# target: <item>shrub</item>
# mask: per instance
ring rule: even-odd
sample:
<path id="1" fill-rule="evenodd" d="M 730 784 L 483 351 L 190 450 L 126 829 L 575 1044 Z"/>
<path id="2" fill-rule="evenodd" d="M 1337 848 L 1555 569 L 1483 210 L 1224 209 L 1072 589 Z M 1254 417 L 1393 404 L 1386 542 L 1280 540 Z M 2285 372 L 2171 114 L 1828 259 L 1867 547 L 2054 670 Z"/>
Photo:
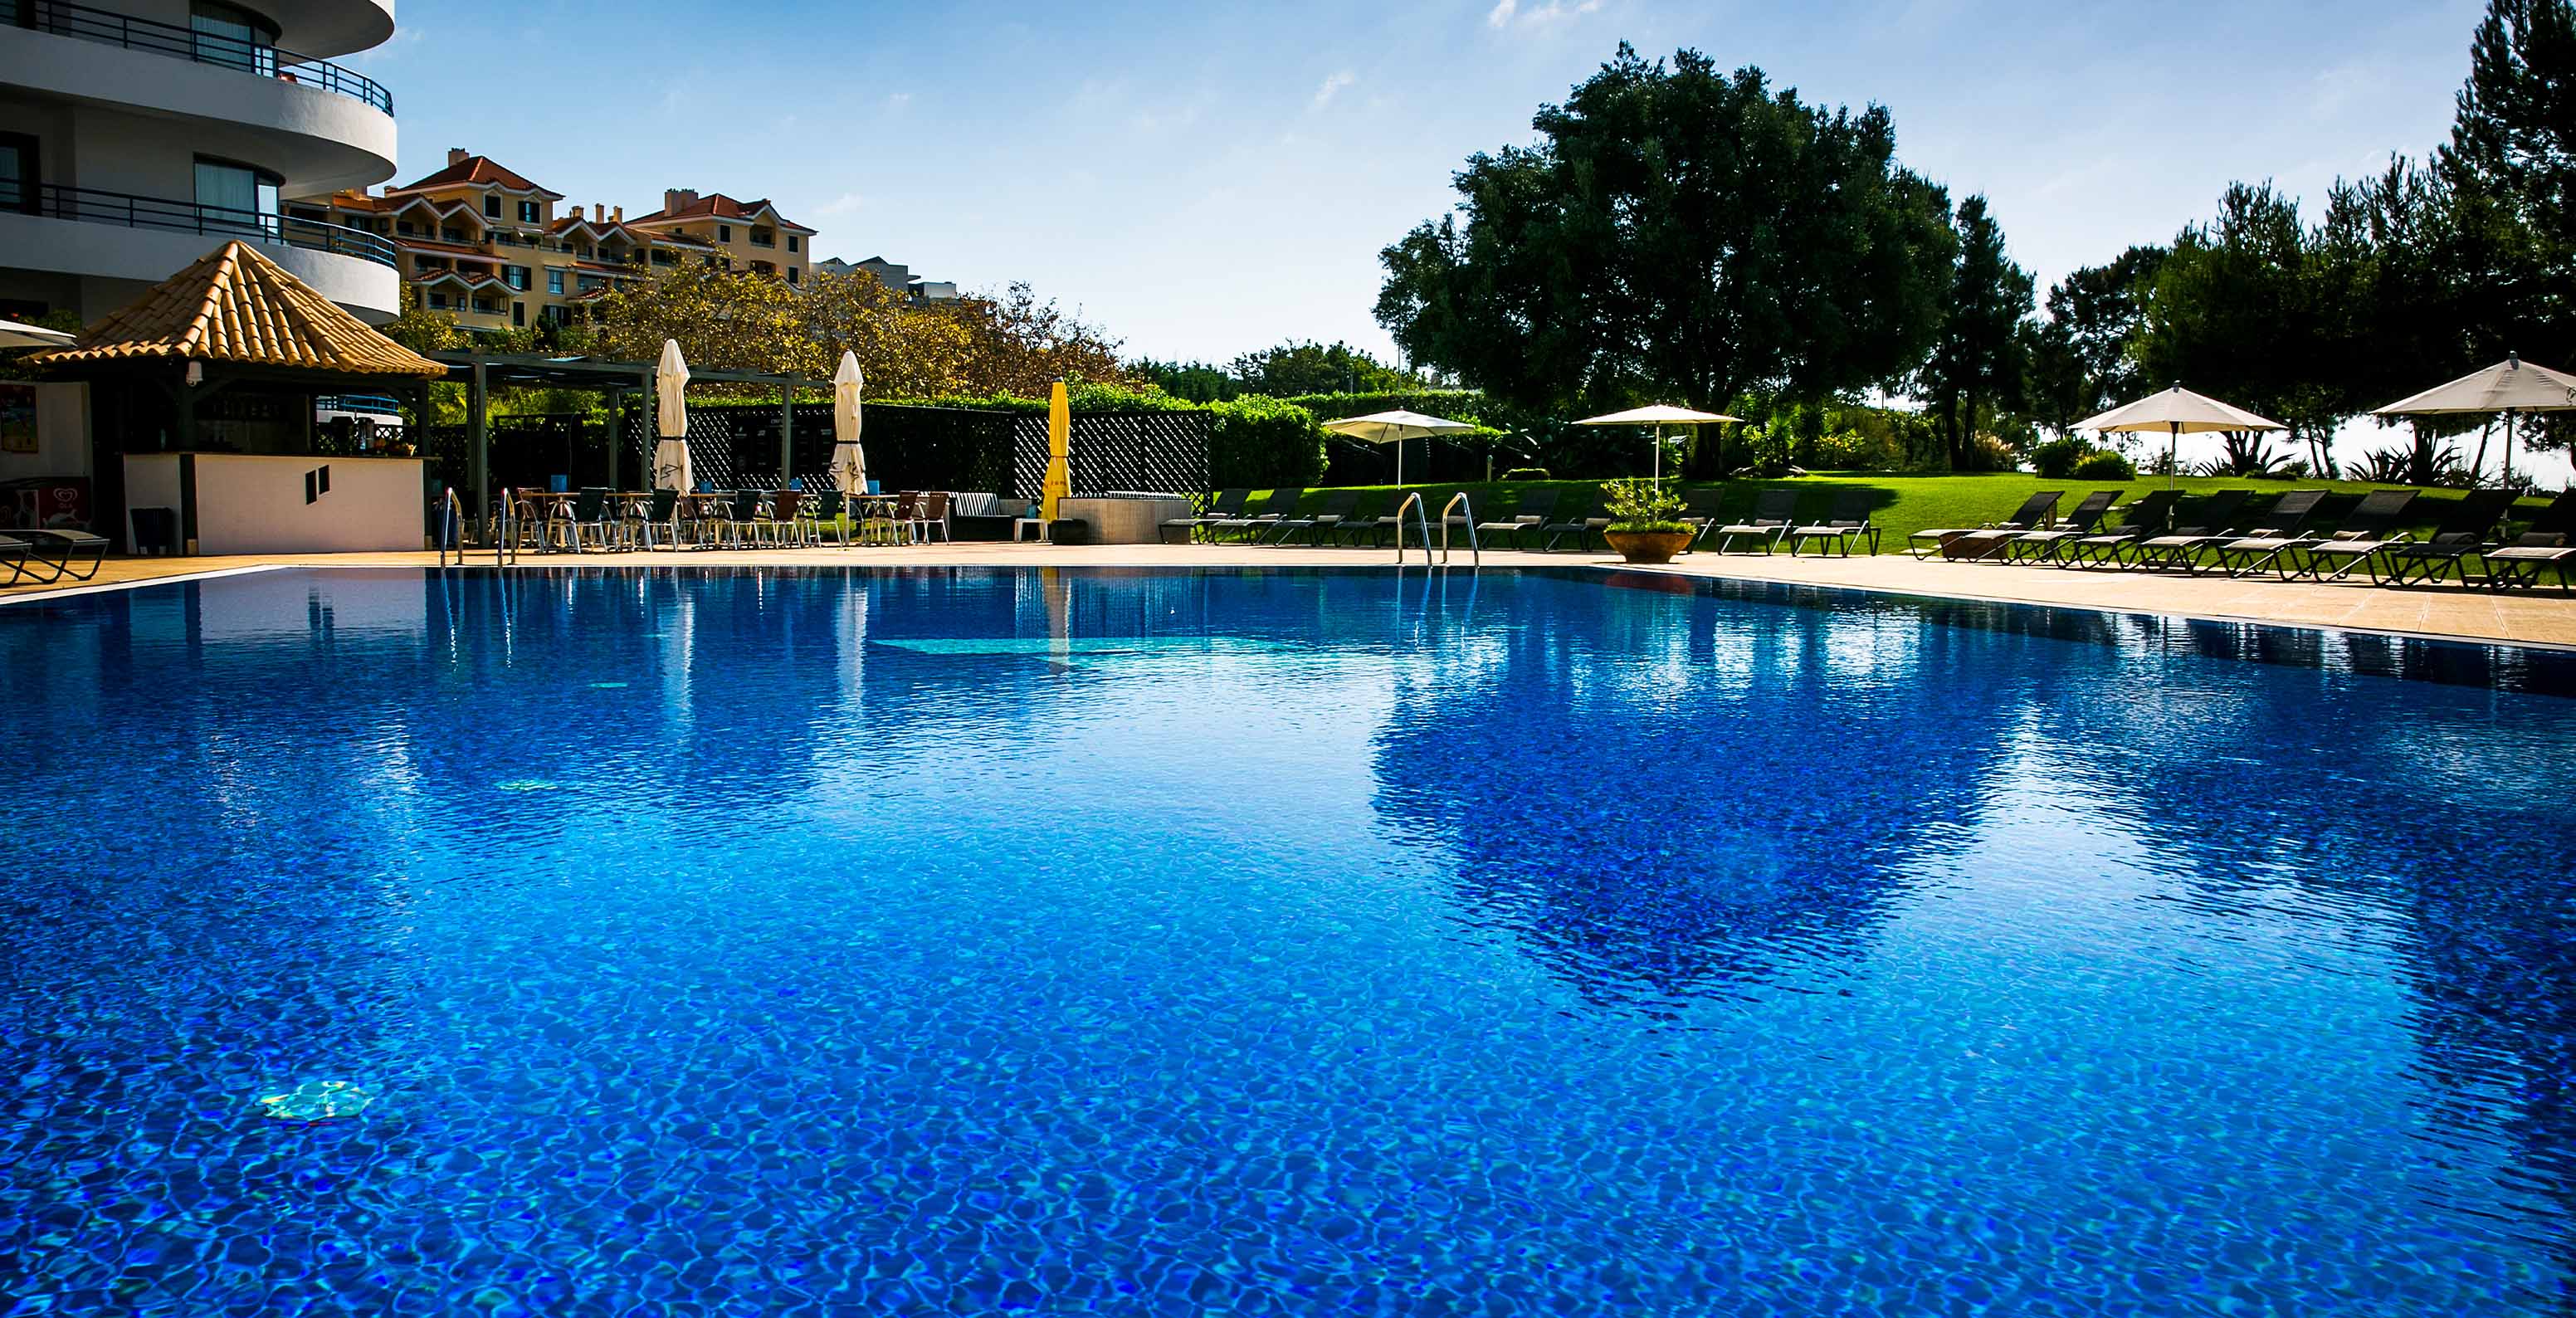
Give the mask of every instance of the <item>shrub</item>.
<path id="1" fill-rule="evenodd" d="M 1605 512 L 1612 518 L 1609 529 L 1635 532 L 1687 531 L 1690 527 L 1676 519 L 1685 502 L 1673 488 L 1662 483 L 1642 478 L 1623 478 L 1603 483 Z"/>
<path id="2" fill-rule="evenodd" d="M 2031 458 L 2034 471 L 2043 479 L 2056 480 L 2067 479 L 2075 473 L 2077 465 L 2093 451 L 2090 446 L 2081 441 L 2070 437 L 2041 444 L 2032 451 Z"/>
<path id="3" fill-rule="evenodd" d="M 1776 427 L 1747 427 L 1741 438 L 1741 447 L 1747 462 L 1729 475 L 1773 479 L 1788 475 L 1791 466 L 1788 437 Z"/>
<path id="4" fill-rule="evenodd" d="M 1211 480 L 1214 485 L 1277 488 L 1310 485 L 1320 478 L 1326 465 L 1326 434 L 1314 414 L 1302 407 L 1263 396 L 1249 395 L 1230 401 L 1205 405 L 1211 416 L 1209 443 Z"/>
<path id="5" fill-rule="evenodd" d="M 2105 449 L 2097 449 L 2085 455 L 2073 464 L 2070 474 L 2076 480 L 2118 481 L 2135 480 L 2137 472 L 2129 460 L 2120 453 Z"/>
<path id="6" fill-rule="evenodd" d="M 1893 434 L 1885 429 L 1874 435 L 1854 428 L 1817 436 L 1810 444 L 1810 468 L 1822 470 L 1879 471 L 1900 469 L 1905 463 L 1906 456 Z"/>
<path id="7" fill-rule="evenodd" d="M 1968 454 L 1968 461 L 1961 470 L 1967 472 L 2010 472 L 2018 469 L 2019 456 L 2009 443 L 1992 434 L 1980 433 L 1973 437 Z"/>
<path id="8" fill-rule="evenodd" d="M 1499 478 L 1503 481 L 1544 481 L 1552 479 L 1548 469 L 1536 467 L 1523 467 L 1506 470 Z"/>

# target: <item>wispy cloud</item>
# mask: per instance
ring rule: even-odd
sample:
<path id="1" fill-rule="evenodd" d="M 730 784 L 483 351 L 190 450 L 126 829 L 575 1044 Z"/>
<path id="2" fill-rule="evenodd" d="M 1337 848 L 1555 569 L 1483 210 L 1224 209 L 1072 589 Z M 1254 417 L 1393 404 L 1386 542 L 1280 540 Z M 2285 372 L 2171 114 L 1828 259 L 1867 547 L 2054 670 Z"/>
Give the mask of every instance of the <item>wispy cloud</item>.
<path id="1" fill-rule="evenodd" d="M 908 106 L 912 99 L 912 93 L 905 91 L 897 91 L 888 94 L 885 99 L 885 105 L 890 110 L 900 110 Z"/>
<path id="2" fill-rule="evenodd" d="M 844 193 L 834 199 L 815 208 L 815 213 L 822 215 L 841 215 L 853 212 L 863 207 L 866 203 L 865 196 L 854 191 Z"/>
<path id="3" fill-rule="evenodd" d="M 1519 27 L 1534 27 L 1550 25 L 1563 20 L 1592 13 L 1600 9 L 1605 0 L 1577 0 L 1570 4 L 1563 0 L 1554 0 L 1526 9 L 1522 8 L 1518 0 L 1498 0 L 1486 17 L 1488 25 L 1497 30 Z"/>
<path id="4" fill-rule="evenodd" d="M 1356 74 L 1348 69 L 1328 75 L 1322 82 L 1312 99 L 1312 108 L 1320 109 L 1333 100 L 1338 92 L 1356 83 Z M 1503 0 L 1508 4 L 1512 0 Z"/>

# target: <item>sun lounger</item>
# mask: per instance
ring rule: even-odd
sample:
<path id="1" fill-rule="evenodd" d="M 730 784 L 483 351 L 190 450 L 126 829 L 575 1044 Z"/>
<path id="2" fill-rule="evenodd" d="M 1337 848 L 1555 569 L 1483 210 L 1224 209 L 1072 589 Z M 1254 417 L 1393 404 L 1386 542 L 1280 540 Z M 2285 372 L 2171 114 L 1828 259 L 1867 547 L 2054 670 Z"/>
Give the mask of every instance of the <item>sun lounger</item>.
<path id="1" fill-rule="evenodd" d="M 0 585 L 15 585 L 28 575 L 25 565 L 32 555 L 31 547 L 24 541 L 8 535 L 0 535 L 0 567 L 6 567 L 10 574 L 6 581 L 0 581 Z"/>
<path id="2" fill-rule="evenodd" d="M 1577 550 L 1584 548 L 1591 536 L 1605 529 L 1611 520 L 1605 513 L 1605 495 L 1597 488 L 1574 516 L 1544 524 L 1540 531 L 1548 537 L 1543 549 L 1553 552 L 1560 540 L 1569 535 L 1574 536 Z"/>
<path id="3" fill-rule="evenodd" d="M 2084 497 L 2063 521 L 2052 527 L 2005 536 L 2001 546 L 2004 561 L 2046 562 L 2053 558 L 2066 543 L 2092 533 L 2124 491 L 2094 491 Z"/>
<path id="4" fill-rule="evenodd" d="M 1691 529 L 1694 544 L 1704 539 L 1713 528 L 1724 523 L 1722 507 L 1727 491 L 1724 485 L 1708 485 L 1691 490 L 1686 497 L 1682 512 L 1677 519 Z"/>
<path id="5" fill-rule="evenodd" d="M 2562 589 L 2571 588 L 2571 572 L 2576 572 L 2576 491 L 2561 493 L 2512 539 L 2497 547 L 2476 551 L 2483 573 L 2478 583 L 2499 588 L 2536 588 L 2543 573 L 2554 567 Z"/>
<path id="6" fill-rule="evenodd" d="M 2465 585 L 2464 558 L 2481 550 L 2519 496 L 2507 490 L 2475 490 L 2465 493 L 2428 539 L 2394 544 L 2381 551 L 2373 578 L 2384 584 L 2431 583 L 2448 570 L 2457 569 Z"/>
<path id="7" fill-rule="evenodd" d="M 2190 575 L 2201 570 L 2200 552 L 2238 537 L 2232 525 L 2254 492 L 2244 487 L 2218 490 L 2201 501 L 2192 512 L 2193 522 L 2134 542 L 2125 560 L 2115 552 L 2110 561 L 2126 569 L 2149 567 L 2178 569 Z"/>
<path id="8" fill-rule="evenodd" d="M 1791 556 L 1797 556 L 1803 543 L 1812 541 L 1820 543 L 1819 554 L 1834 548 L 1847 557 L 1854 539 L 1864 540 L 1875 555 L 1880 531 L 1870 523 L 1869 508 L 1874 495 L 1868 487 L 1845 486 L 1835 490 L 1826 518 L 1823 522 L 1791 527 L 1785 538 Z"/>
<path id="9" fill-rule="evenodd" d="M 1270 543 L 1283 544 L 1296 535 L 1305 534 L 1309 544 L 1316 543 L 1319 536 L 1331 534 L 1350 519 L 1359 497 L 1358 490 L 1339 490 L 1323 495 L 1308 509 L 1274 523 L 1269 533 Z"/>
<path id="10" fill-rule="evenodd" d="M 48 528 L 0 530 L 0 534 L 23 546 L 24 554 L 2 553 L 13 570 L 12 584 L 25 576 L 48 583 L 66 579 L 85 581 L 95 578 L 111 543 L 105 538 L 80 530 Z"/>
<path id="11" fill-rule="evenodd" d="M 1518 500 L 1510 519 L 1478 523 L 1474 528 L 1481 536 L 1490 533 L 1499 537 L 1510 537 L 1515 548 L 1524 547 L 1527 536 L 1540 532 L 1549 517 L 1553 515 L 1560 496 L 1559 490 L 1554 487 L 1543 487 L 1529 491 Z"/>
<path id="12" fill-rule="evenodd" d="M 2285 578 L 2303 574 L 2320 581 L 2342 579 L 2357 567 L 2368 566 L 2375 580 L 2378 574 L 2377 560 L 2389 547 L 2409 541 L 2396 527 L 2419 493 L 2413 490 L 2386 490 L 2369 492 L 2346 516 L 2342 526 L 2332 534 L 2277 556 L 2277 564 L 2292 564 L 2297 555 L 2304 555 L 2304 561 L 2287 568 L 2276 568 Z M 2341 563 L 2329 577 L 2324 570 L 2329 560 Z"/>
<path id="13" fill-rule="evenodd" d="M 1716 553 L 1728 553 L 1735 538 L 1746 537 L 1759 544 L 1765 555 L 1772 554 L 1794 525 L 1798 490 L 1786 487 L 1769 487 L 1760 491 L 1756 498 L 1750 519 L 1718 527 Z"/>
<path id="14" fill-rule="evenodd" d="M 2121 551 L 2164 531 L 2180 495 L 2174 490 L 2156 490 L 2129 504 L 2112 510 L 2121 516 L 2121 525 L 2105 530 L 2101 528 L 2060 544 L 2053 560 L 2062 568 L 2117 565 Z"/>
<path id="15" fill-rule="evenodd" d="M 1169 519 L 1161 523 L 1161 531 L 1182 531 L 1184 540 L 1195 539 L 1205 530 L 1226 519 L 1240 516 L 1250 494 L 1249 487 L 1232 487 L 1219 492 L 1211 501 L 1205 513 L 1189 517 Z"/>
<path id="16" fill-rule="evenodd" d="M 2044 489 L 2028 498 L 2000 523 L 1989 523 L 1961 528 L 1928 528 L 1912 534 L 1905 552 L 1922 560 L 1939 553 L 1942 559 L 1957 559 L 1989 553 L 2002 542 L 1990 533 L 2020 533 L 2024 530 L 2037 530 L 2048 524 L 2048 517 L 2067 494 L 2061 489 Z M 1967 535 L 1987 535 L 1982 542 L 1970 543 L 1974 553 L 1953 553 L 1949 547 Z"/>
<path id="17" fill-rule="evenodd" d="M 1302 487 L 1275 490 L 1260 514 L 1246 514 L 1238 511 L 1235 515 L 1217 518 L 1211 523 L 1212 536 L 1233 533 L 1256 542 L 1265 537 L 1277 523 L 1295 515 L 1305 492 Z"/>
<path id="18" fill-rule="evenodd" d="M 2287 491 L 2262 517 L 2263 524 L 2245 536 L 2231 536 L 2211 546 L 2219 569 L 2232 575 L 2259 570 L 2272 564 L 2279 556 L 2315 538 L 2304 534 L 2306 526 L 2331 493 L 2325 489 Z"/>

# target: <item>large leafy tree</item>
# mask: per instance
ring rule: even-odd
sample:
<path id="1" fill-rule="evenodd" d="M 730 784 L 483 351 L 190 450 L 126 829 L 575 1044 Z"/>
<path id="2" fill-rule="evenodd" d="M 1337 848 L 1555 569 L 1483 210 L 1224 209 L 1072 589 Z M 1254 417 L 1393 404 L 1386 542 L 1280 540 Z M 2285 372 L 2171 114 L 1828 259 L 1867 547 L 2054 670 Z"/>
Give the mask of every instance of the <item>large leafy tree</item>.
<path id="1" fill-rule="evenodd" d="M 1957 216 L 1959 254 L 1951 274 L 1939 335 L 1922 373 L 1921 392 L 1935 418 L 1953 470 L 1972 470 L 1976 465 L 1974 439 L 1981 410 L 2010 406 L 2020 399 L 2033 303 L 2034 277 L 2009 259 L 2003 236 L 1982 196 L 1972 196 L 1960 205 Z"/>
<path id="2" fill-rule="evenodd" d="M 2048 318 L 2030 331 L 2029 372 L 2024 391 L 2025 404 L 2033 419 L 2064 435 L 2076 422 L 2147 391 L 2150 386 L 2140 373 L 2133 349 L 2145 321 L 2145 299 L 2167 252 L 2162 246 L 2133 246 L 2109 263 L 2075 269 L 2049 289 L 2045 302 Z"/>
<path id="3" fill-rule="evenodd" d="M 1421 225 L 1381 253 L 1387 273 L 1376 312 L 1411 359 L 1526 407 L 1611 407 L 1648 399 L 1722 406 L 1748 391 L 1811 398 L 1904 378 L 1921 364 L 1937 332 L 1956 245 L 1943 192 L 1899 166 L 1888 111 L 1810 108 L 1750 67 L 1726 75 L 1694 50 L 1649 63 L 1624 42 L 1613 61 L 1533 120 L 1541 142 L 1473 156 L 1455 177 L 1460 215 Z"/>

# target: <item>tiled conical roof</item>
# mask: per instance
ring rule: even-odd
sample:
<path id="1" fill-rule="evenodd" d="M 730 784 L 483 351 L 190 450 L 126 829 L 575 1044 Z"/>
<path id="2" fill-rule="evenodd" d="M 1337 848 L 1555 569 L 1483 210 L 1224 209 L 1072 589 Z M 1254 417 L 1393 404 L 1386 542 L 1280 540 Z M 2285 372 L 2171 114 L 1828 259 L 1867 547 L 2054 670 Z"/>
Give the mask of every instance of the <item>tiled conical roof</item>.
<path id="1" fill-rule="evenodd" d="M 445 375 L 446 367 L 385 337 L 281 268 L 249 244 L 234 240 L 154 287 L 140 299 L 85 329 L 72 346 L 32 355 L 31 361 L 47 366 L 149 360 L 226 362 L 337 373 L 429 377 Z"/>

